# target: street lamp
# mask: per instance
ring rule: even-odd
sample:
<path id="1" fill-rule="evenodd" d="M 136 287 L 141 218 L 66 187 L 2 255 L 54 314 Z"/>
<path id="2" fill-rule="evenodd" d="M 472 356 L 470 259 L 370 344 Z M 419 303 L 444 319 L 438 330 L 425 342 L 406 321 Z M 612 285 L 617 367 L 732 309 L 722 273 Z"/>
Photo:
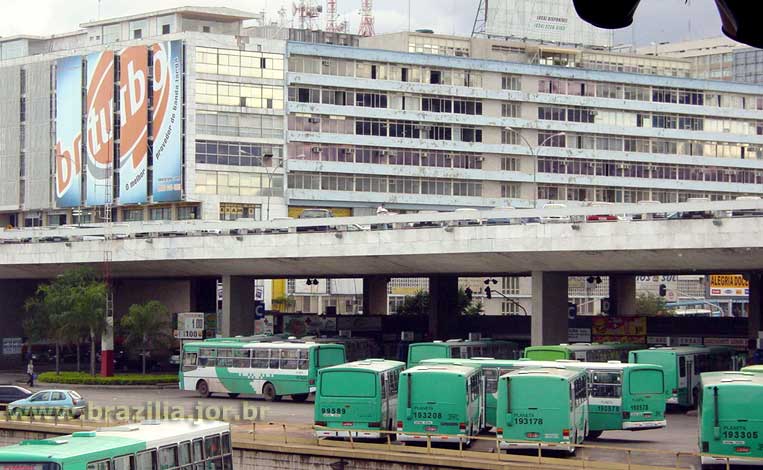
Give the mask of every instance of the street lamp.
<path id="1" fill-rule="evenodd" d="M 266 221 L 270 221 L 270 201 L 272 194 L 272 179 L 276 170 L 283 167 L 286 171 L 285 163 L 290 158 L 286 157 L 276 157 L 271 154 L 265 154 L 263 157 L 263 167 L 268 178 L 268 189 L 266 203 Z M 265 158 L 275 159 L 279 160 L 279 163 L 273 167 L 272 171 L 268 171 L 267 167 L 264 166 L 264 162 Z M 304 153 L 291 158 L 292 159 L 305 159 Z M 243 155 L 247 155 L 251 156 L 249 153 L 242 149 L 238 152 Z"/>
<path id="2" fill-rule="evenodd" d="M 533 208 L 537 208 L 537 199 L 538 195 L 537 178 L 538 156 L 530 142 L 524 137 L 520 131 L 510 126 L 506 126 L 505 129 L 516 133 L 524 142 L 527 145 L 533 159 L 533 192 L 534 190 L 533 199 Z M 540 147 L 544 146 L 546 142 L 556 137 L 566 136 L 566 132 L 559 132 L 546 137 L 538 146 Z"/>

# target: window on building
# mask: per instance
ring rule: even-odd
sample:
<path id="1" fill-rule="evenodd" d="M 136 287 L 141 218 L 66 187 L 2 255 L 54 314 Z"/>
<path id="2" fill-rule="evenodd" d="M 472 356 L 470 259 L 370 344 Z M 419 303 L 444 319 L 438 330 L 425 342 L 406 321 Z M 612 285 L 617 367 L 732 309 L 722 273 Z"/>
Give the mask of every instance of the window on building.
<path id="1" fill-rule="evenodd" d="M 517 91 L 521 90 L 521 77 L 516 75 L 502 75 L 502 90 L 513 90 Z"/>
<path id="2" fill-rule="evenodd" d="M 501 171 L 518 171 L 519 167 L 519 159 L 515 157 L 501 157 Z"/>
<path id="3" fill-rule="evenodd" d="M 137 29 L 133 30 L 133 39 L 141 39 L 142 37 L 142 29 Z"/>
<path id="4" fill-rule="evenodd" d="M 137 208 L 133 209 L 123 209 L 123 221 L 143 221 L 144 217 L 144 212 L 143 208 Z"/>
<path id="5" fill-rule="evenodd" d="M 202 32 L 206 33 L 210 33 L 211 31 L 211 30 L 210 26 L 204 25 L 206 26 L 202 26 Z"/>
<path id="6" fill-rule="evenodd" d="M 501 143 L 508 145 L 518 145 L 520 140 L 518 132 L 512 129 L 501 129 Z"/>
<path id="7" fill-rule="evenodd" d="M 171 207 L 153 207 L 149 209 L 150 220 L 172 220 L 171 213 Z"/>
<path id="8" fill-rule="evenodd" d="M 520 117 L 521 107 L 521 103 L 508 102 L 510 103 L 502 103 L 502 117 Z"/>
<path id="9" fill-rule="evenodd" d="M 162 34 L 170 34 L 171 30 L 171 25 L 169 24 L 163 24 L 162 27 Z"/>
<path id="10" fill-rule="evenodd" d="M 501 198 L 520 198 L 520 185 L 517 183 L 501 183 Z"/>

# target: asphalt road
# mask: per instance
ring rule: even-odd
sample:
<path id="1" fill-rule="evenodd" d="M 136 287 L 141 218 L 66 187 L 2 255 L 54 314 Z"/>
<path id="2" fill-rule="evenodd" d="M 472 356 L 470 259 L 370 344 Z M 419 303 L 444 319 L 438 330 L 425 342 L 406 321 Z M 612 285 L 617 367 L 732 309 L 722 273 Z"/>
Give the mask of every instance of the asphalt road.
<path id="1" fill-rule="evenodd" d="M 112 389 L 79 387 L 78 391 L 89 401 L 91 418 L 104 419 L 106 409 L 110 411 L 110 418 L 119 417 L 118 413 L 143 411 L 145 419 L 158 418 L 157 413 L 170 418 L 174 412 L 214 419 L 219 418 L 221 412 L 225 410 L 227 419 L 254 419 L 263 424 L 268 422 L 292 425 L 294 430 L 301 429 L 306 438 L 310 434 L 307 428 L 313 422 L 313 404 L 311 400 L 305 403 L 295 403 L 286 398 L 280 402 L 270 402 L 252 397 L 231 398 L 217 395 L 207 399 L 200 398 L 196 393 L 167 389 Z M 632 462 L 673 467 L 676 463 L 676 452 L 697 452 L 697 417 L 676 412 L 668 414 L 668 428 L 633 432 L 627 431 L 607 431 L 598 439 L 585 443 L 599 446 L 626 447 L 635 449 L 631 456 Z M 628 458 L 624 452 L 597 448 L 579 450 L 576 458 L 607 461 L 626 462 Z M 680 456 L 680 468 L 692 467 L 699 468 L 698 458 Z M 476 450 L 489 450 L 495 446 L 489 441 L 477 441 L 471 447 Z M 484 433 L 484 437 L 490 437 L 491 433 Z"/>

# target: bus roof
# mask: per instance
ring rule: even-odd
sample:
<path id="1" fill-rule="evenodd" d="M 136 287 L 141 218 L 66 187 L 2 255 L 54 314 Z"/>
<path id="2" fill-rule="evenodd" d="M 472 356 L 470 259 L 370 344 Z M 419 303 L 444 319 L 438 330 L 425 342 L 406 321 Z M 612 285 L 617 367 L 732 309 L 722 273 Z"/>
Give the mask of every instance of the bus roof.
<path id="1" fill-rule="evenodd" d="M 206 434 L 219 433 L 229 431 L 230 427 L 228 423 L 210 421 L 168 420 L 167 421 L 147 422 L 88 431 L 76 432 L 69 435 L 40 440 L 29 440 L 0 449 L 0 461 L 22 460 L 33 461 L 42 461 L 59 460 L 74 457 L 84 457 L 88 455 L 121 450 L 128 453 L 181 441 Z"/>
<path id="2" fill-rule="evenodd" d="M 424 342 L 412 343 L 408 346 L 430 345 L 437 345 L 445 347 L 453 346 L 466 345 L 478 345 L 502 343 L 515 343 L 510 340 L 503 340 L 484 338 L 480 340 L 449 339 L 445 341 L 437 340 L 430 342 Z"/>
<path id="3" fill-rule="evenodd" d="M 751 365 L 749 366 L 744 367 L 740 370 L 743 372 L 746 372 L 763 373 L 763 365 Z"/>
<path id="4" fill-rule="evenodd" d="M 465 376 L 470 375 L 478 369 L 467 365 L 443 364 L 430 364 L 428 365 L 419 365 L 408 369 L 402 372 L 403 374 L 416 373 L 438 373 L 451 374 Z"/>
<path id="5" fill-rule="evenodd" d="M 558 366 L 540 367 L 528 367 L 515 370 L 501 376 L 502 377 L 533 376 L 554 376 L 566 379 L 573 378 L 585 373 L 582 368 L 570 368 L 563 365 Z"/>
<path id="6" fill-rule="evenodd" d="M 759 386 L 763 386 L 763 374 L 749 372 L 735 371 L 728 371 L 724 372 L 710 372 L 701 374 L 701 382 L 702 386 L 721 386 L 731 384 L 742 384 L 744 383 Z"/>
<path id="7" fill-rule="evenodd" d="M 572 343 L 570 344 L 549 345 L 537 346 L 530 346 L 524 349 L 527 351 L 541 351 L 545 350 L 554 351 L 585 351 L 603 349 L 620 349 L 628 347 L 632 345 L 616 343 Z"/>
<path id="8" fill-rule="evenodd" d="M 381 372 L 397 368 L 405 368 L 405 363 L 393 360 L 379 359 L 366 359 L 323 368 L 320 371 L 321 374 L 327 371 L 354 371 L 359 370 L 377 372 Z"/>
<path id="9" fill-rule="evenodd" d="M 655 347 L 631 351 L 631 353 L 636 353 L 641 354 L 645 352 L 656 352 L 673 353 L 677 355 L 694 354 L 709 352 L 730 351 L 734 349 L 724 346 L 707 346 L 697 345 L 695 346 L 686 346 L 664 347 Z"/>
<path id="10" fill-rule="evenodd" d="M 213 340 L 197 341 L 185 343 L 183 347 L 210 348 L 252 348 L 257 347 L 270 348 L 275 347 L 282 348 L 307 349 L 317 347 L 335 346 L 342 347 L 345 346 L 332 343 L 322 343 L 288 340 L 290 341 L 239 341 L 227 339 L 215 339 Z"/>

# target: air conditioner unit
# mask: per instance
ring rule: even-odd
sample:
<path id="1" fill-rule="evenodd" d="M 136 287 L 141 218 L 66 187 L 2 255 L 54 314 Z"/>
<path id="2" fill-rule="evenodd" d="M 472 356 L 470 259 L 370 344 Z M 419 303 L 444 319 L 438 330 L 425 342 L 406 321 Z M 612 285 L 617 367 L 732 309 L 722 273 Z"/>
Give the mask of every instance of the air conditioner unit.
<path id="1" fill-rule="evenodd" d="M 324 66 L 328 66 L 330 65 L 330 61 L 328 60 L 322 60 L 322 65 Z"/>
<path id="2" fill-rule="evenodd" d="M 310 117 L 309 119 L 308 117 L 308 122 L 311 123 L 320 123 L 320 118 L 318 117 Z"/>
<path id="3" fill-rule="evenodd" d="M 354 149 L 352 148 L 346 148 L 348 149 L 344 149 L 345 154 L 354 154 Z"/>
<path id="4" fill-rule="evenodd" d="M 485 157 L 479 156 L 481 157 L 476 157 L 476 161 L 481 162 L 485 160 Z"/>
<path id="5" fill-rule="evenodd" d="M 319 147 L 312 147 L 311 150 L 312 153 L 319 153 L 321 152 L 321 148 Z"/>

